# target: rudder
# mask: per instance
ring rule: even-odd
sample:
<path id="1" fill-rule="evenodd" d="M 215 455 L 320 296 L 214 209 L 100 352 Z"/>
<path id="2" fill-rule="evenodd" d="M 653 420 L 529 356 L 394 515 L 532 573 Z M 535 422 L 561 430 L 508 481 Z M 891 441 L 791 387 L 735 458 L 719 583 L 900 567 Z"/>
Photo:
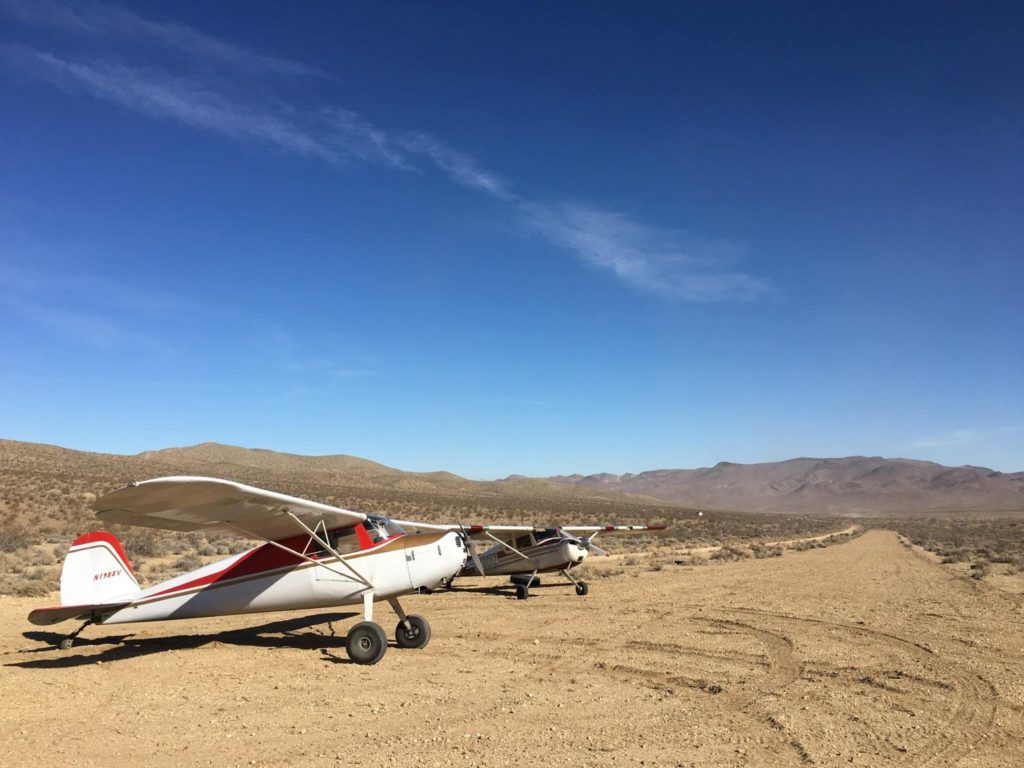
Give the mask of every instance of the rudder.
<path id="1" fill-rule="evenodd" d="M 61 604 L 67 606 L 97 605 L 112 602 L 138 592 L 139 586 L 120 541 L 110 533 L 101 531 L 85 534 L 73 542 L 64 561 L 60 582 Z"/>

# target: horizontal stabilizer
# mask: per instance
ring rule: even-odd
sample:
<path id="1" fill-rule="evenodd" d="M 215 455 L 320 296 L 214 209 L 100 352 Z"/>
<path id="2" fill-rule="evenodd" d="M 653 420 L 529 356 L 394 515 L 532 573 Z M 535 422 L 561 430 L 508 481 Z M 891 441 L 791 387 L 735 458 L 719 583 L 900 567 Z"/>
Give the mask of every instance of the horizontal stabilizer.
<path id="1" fill-rule="evenodd" d="M 115 604 L 64 606 L 37 609 L 30 612 L 28 619 L 33 624 L 43 626 L 55 624 L 71 619 L 77 619 L 84 620 L 103 617 L 110 614 L 130 603 L 117 603 Z"/>

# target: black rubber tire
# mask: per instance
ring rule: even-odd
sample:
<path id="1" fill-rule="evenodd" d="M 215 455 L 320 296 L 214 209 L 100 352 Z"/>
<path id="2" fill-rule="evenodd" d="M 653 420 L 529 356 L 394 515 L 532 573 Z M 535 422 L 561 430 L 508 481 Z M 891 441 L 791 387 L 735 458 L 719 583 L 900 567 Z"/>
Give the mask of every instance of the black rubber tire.
<path id="1" fill-rule="evenodd" d="M 532 582 L 528 576 L 518 575 L 514 575 L 510 577 L 510 582 L 514 585 L 519 585 L 521 584 L 531 588 L 541 586 L 541 580 L 537 577 L 533 577 Z"/>
<path id="2" fill-rule="evenodd" d="M 529 588 L 524 584 L 516 584 L 516 599 L 521 600 L 526 600 L 529 596 Z"/>
<path id="3" fill-rule="evenodd" d="M 395 634 L 396 643 L 400 648 L 411 649 L 420 649 L 426 646 L 430 640 L 431 634 L 429 623 L 422 617 L 418 615 L 408 615 L 407 619 L 412 629 L 411 633 L 407 630 L 403 622 L 399 621 L 396 627 Z"/>
<path id="4" fill-rule="evenodd" d="M 579 582 L 575 588 L 576 594 L 580 596 L 584 596 L 588 594 L 589 590 L 589 585 L 585 582 Z"/>
<path id="5" fill-rule="evenodd" d="M 387 649 L 387 638 L 384 630 L 377 623 L 364 621 L 353 626 L 346 638 L 346 648 L 349 658 L 356 663 L 366 665 L 377 664 L 383 657 Z"/>

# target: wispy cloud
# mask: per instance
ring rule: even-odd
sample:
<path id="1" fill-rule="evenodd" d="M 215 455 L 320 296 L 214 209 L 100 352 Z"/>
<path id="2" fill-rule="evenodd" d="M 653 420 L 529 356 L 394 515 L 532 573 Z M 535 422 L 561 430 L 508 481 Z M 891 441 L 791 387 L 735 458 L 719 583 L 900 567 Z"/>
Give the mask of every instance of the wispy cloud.
<path id="1" fill-rule="evenodd" d="M 524 201 L 519 207 L 525 225 L 554 243 L 573 252 L 586 262 L 611 272 L 637 289 L 663 296 L 703 302 L 730 299 L 750 300 L 769 292 L 769 285 L 764 281 L 741 272 L 729 271 L 728 266 L 737 259 L 736 244 L 693 237 L 684 232 L 668 231 L 642 224 L 622 214 L 598 209 L 582 204 L 543 205 Z"/>
<path id="2" fill-rule="evenodd" d="M 21 46 L 6 46 L 0 54 L 21 71 L 70 91 L 82 91 L 132 110 L 238 140 L 262 144 L 287 153 L 317 160 L 337 167 L 356 161 L 404 172 L 422 172 L 433 167 L 458 185 L 496 200 L 526 231 L 570 252 L 589 265 L 607 271 L 637 290 L 665 298 L 701 302 L 756 299 L 771 292 L 769 282 L 736 269 L 741 250 L 733 243 L 650 226 L 626 215 L 588 204 L 534 199 L 516 190 L 510 181 L 481 165 L 474 157 L 426 132 L 384 130 L 354 111 L 336 105 L 313 110 L 288 101 L 272 100 L 243 81 L 205 76 L 194 68 L 172 74 L 151 65 L 134 66 L 105 58 L 77 60 Z M 263 56 L 178 24 L 152 22 L 124 9 L 96 4 L 66 6 L 50 1 L 27 8 L 0 0 L 0 9 L 25 22 L 93 35 L 124 36 L 156 40 L 199 62 L 230 64 L 233 70 L 305 74 L 316 73 L 294 62 Z"/>
<path id="3" fill-rule="evenodd" d="M 318 158 L 334 165 L 345 162 L 345 153 L 339 148 L 333 147 L 285 118 L 252 102 L 240 102 L 197 82 L 152 71 L 148 72 L 124 65 L 104 62 L 85 63 L 69 61 L 52 54 L 18 46 L 5 46 L 0 51 L 6 59 L 24 72 L 66 89 L 84 89 L 96 96 L 154 117 L 169 118 L 193 127 L 212 131 L 232 138 L 259 141 L 296 154 Z"/>
<path id="4" fill-rule="evenodd" d="M 229 67 L 240 73 L 255 74 L 273 73 L 290 76 L 326 76 L 320 69 L 282 58 L 261 54 L 206 34 L 186 25 L 172 22 L 157 22 L 144 18 L 125 8 L 93 2 L 59 3 L 48 0 L 0 0 L 0 12 L 23 23 L 54 28 L 78 35 L 125 38 L 155 42 L 176 53 L 193 59 L 204 65 L 217 64 Z"/>
<path id="5" fill-rule="evenodd" d="M 450 147 L 436 137 L 423 133 L 414 133 L 402 137 L 396 140 L 398 144 L 411 153 L 425 156 L 453 180 L 462 185 L 482 191 L 494 197 L 504 200 L 512 200 L 517 197 L 511 190 L 508 183 L 495 174 L 480 167 L 472 157 Z"/>

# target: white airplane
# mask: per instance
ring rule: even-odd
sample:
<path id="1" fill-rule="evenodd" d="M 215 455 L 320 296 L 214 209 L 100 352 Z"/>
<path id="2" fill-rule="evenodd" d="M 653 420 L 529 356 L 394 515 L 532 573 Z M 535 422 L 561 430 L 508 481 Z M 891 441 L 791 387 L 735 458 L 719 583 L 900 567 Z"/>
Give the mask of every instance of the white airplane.
<path id="1" fill-rule="evenodd" d="M 223 480 L 199 477 L 167 477 L 132 484 L 101 497 L 93 505 L 98 518 L 106 522 L 184 532 L 224 532 L 266 542 L 255 548 L 141 590 L 119 540 L 108 532 L 93 532 L 76 539 L 64 561 L 60 584 L 61 606 L 31 611 L 29 621 L 44 626 L 76 618 L 86 623 L 59 643 L 62 649 L 70 648 L 74 639 L 87 625 L 152 621 L 361 604 L 364 618 L 347 633 L 346 648 L 349 657 L 358 664 L 376 664 L 387 650 L 387 637 L 381 626 L 373 622 L 373 603 L 386 599 L 399 618 L 394 637 L 400 648 L 424 648 L 430 639 L 430 626 L 423 617 L 405 614 L 397 597 L 437 586 L 462 570 L 467 554 L 461 533 L 444 531 L 410 534 L 388 518 L 343 509 Z"/>
<path id="2" fill-rule="evenodd" d="M 587 595 L 590 585 L 573 577 L 571 571 L 583 563 L 590 553 L 606 555 L 606 551 L 594 543 L 594 539 L 600 532 L 645 531 L 665 529 L 665 524 L 623 525 L 590 525 L 543 528 L 533 526 L 495 525 L 449 526 L 402 521 L 402 525 L 416 530 L 459 531 L 464 537 L 470 559 L 456 575 L 464 576 L 476 574 L 483 576 L 508 575 L 515 586 L 517 599 L 528 599 L 530 586 L 540 586 L 537 573 L 558 572 L 574 586 L 578 596 Z M 476 551 L 475 539 L 487 539 L 494 545 L 479 555 Z M 444 584 L 450 588 L 452 580 L 448 579 Z M 574 535 L 589 532 L 589 536 Z"/>

